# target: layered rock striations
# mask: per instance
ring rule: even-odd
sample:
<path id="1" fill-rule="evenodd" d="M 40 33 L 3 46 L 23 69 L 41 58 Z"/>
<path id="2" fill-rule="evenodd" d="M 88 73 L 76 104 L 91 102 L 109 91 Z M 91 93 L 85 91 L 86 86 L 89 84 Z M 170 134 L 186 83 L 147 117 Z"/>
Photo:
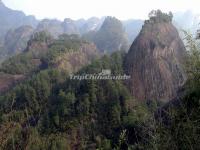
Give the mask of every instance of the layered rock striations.
<path id="1" fill-rule="evenodd" d="M 159 11 L 156 11 L 150 15 L 150 19 L 145 22 L 140 33 L 136 39 L 133 43 L 127 55 L 125 62 L 125 69 L 127 73 L 131 75 L 131 80 L 128 81 L 128 85 L 132 93 L 137 99 L 142 100 L 156 100 L 167 101 L 171 99 L 176 96 L 178 89 L 185 83 L 186 77 L 182 66 L 186 52 L 186 50 L 182 41 L 179 36 L 177 29 L 172 25 L 172 15 L 164 14 Z"/>

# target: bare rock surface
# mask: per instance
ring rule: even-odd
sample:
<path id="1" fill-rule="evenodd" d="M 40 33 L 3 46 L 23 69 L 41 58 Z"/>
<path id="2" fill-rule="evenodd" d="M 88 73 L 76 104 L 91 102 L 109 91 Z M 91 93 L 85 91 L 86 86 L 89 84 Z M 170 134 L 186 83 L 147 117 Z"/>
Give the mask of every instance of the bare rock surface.
<path id="1" fill-rule="evenodd" d="M 154 16 L 154 18 L 146 21 L 140 33 L 136 39 L 133 43 L 129 51 L 125 61 L 125 69 L 127 73 L 131 75 L 131 79 L 128 81 L 128 85 L 132 93 L 137 99 L 142 100 L 156 100 L 167 101 L 171 99 L 176 96 L 177 90 L 185 83 L 186 77 L 182 66 L 186 52 L 184 45 L 182 41 L 179 36 L 177 29 L 173 26 L 170 20 L 156 20 Z"/>

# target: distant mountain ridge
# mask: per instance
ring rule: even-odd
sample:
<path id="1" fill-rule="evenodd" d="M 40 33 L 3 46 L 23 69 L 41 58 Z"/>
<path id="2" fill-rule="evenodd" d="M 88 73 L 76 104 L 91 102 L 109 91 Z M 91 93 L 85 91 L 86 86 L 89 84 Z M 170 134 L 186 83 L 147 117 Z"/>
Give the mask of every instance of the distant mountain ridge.
<path id="1" fill-rule="evenodd" d="M 64 34 L 70 34 L 68 35 L 75 34 L 81 35 L 83 34 L 92 31 L 96 31 L 100 28 L 102 24 L 104 19 L 100 19 L 95 17 L 93 17 L 86 20 L 83 19 L 79 20 L 73 20 L 69 18 L 64 19 L 64 21 L 62 21 L 55 19 L 44 19 L 41 21 L 40 22 L 36 28 L 36 32 L 41 31 L 46 31 L 50 33 L 53 37 L 57 38 L 59 35 Z"/>
<path id="2" fill-rule="evenodd" d="M 62 21 L 54 19 L 48 19 L 38 20 L 33 16 L 26 16 L 23 12 L 19 11 L 13 10 L 5 6 L 1 0 L 0 3 L 0 21 L 1 19 L 0 26 L 0 57 L 1 61 L 11 56 L 21 52 L 23 51 L 32 33 L 38 32 L 45 31 L 50 33 L 54 38 L 58 38 L 60 35 L 65 34 L 76 34 L 80 36 L 87 34 L 91 32 L 95 32 L 100 31 L 97 33 L 101 34 L 99 33 L 104 30 L 99 31 L 106 17 L 99 18 L 95 17 L 92 17 L 87 20 L 84 19 L 74 20 L 67 18 Z M 125 29 L 129 35 L 129 44 L 135 38 L 139 31 L 139 27 L 135 28 L 134 21 L 133 19 L 130 25 L 125 23 L 127 29 Z M 92 41 L 96 41 L 96 43 L 98 43 L 97 37 L 96 39 L 92 39 Z M 114 48 L 117 49 L 115 50 L 119 49 L 119 46 Z M 124 28 L 123 24 L 121 28 Z M 132 29 L 131 24 L 132 25 L 134 29 Z M 30 27 L 28 31 L 28 26 Z"/>
<path id="3" fill-rule="evenodd" d="M 21 11 L 19 11 L 13 10 L 5 6 L 1 0 L 0 2 L 0 21 L 1 19 L 0 26 L 0 37 L 1 41 L 2 39 L 5 35 L 8 30 L 17 28 L 24 25 L 28 25 L 34 27 L 36 27 L 39 21 L 33 16 L 27 16 Z"/>
<path id="4" fill-rule="evenodd" d="M 19 53 L 23 50 L 27 43 L 26 43 L 29 39 L 31 34 L 36 32 L 45 31 L 50 33 L 54 38 L 58 38 L 61 34 L 76 34 L 80 36 L 87 37 L 89 40 L 94 42 L 101 51 L 115 51 L 121 49 L 121 46 L 119 45 L 112 48 L 107 46 L 113 42 L 108 43 L 108 37 L 109 33 L 113 32 L 111 27 L 107 32 L 106 36 L 100 37 L 101 32 L 105 33 L 102 27 L 104 23 L 106 17 L 99 18 L 95 17 L 92 17 L 86 20 L 84 19 L 75 20 L 67 18 L 62 21 L 55 19 L 48 19 L 38 20 L 33 16 L 26 16 L 23 12 L 19 11 L 13 10 L 5 6 L 1 0 L 0 2 L 0 18 L 1 22 L 0 23 L 0 62 L 17 53 Z M 199 26 L 200 17 L 189 11 L 184 13 L 174 13 L 174 17 L 173 24 L 177 27 L 180 32 L 182 38 L 181 31 L 182 29 L 191 30 L 192 34 L 195 34 Z M 126 34 L 126 37 L 123 38 L 124 42 L 123 43 L 127 42 L 127 47 L 129 47 L 134 40 L 138 35 L 141 29 L 144 22 L 143 20 L 135 19 L 131 19 L 129 20 L 121 21 L 122 25 L 123 26 L 119 28 L 119 32 L 125 32 L 122 34 Z M 35 31 L 29 30 L 24 30 L 24 32 L 19 32 L 24 26 L 29 26 Z M 110 39 L 111 41 L 116 40 L 116 43 L 121 43 L 115 39 Z M 123 29 L 125 31 L 120 31 L 122 27 Z M 25 33 L 28 36 L 23 37 Z M 99 39 L 104 40 L 99 42 Z M 126 47 L 122 49 L 127 49 Z M 107 44 L 104 43 L 107 42 Z"/>
<path id="5" fill-rule="evenodd" d="M 131 44 L 137 36 L 142 28 L 142 26 L 144 23 L 144 21 L 143 20 L 129 19 L 131 20 L 127 20 L 122 22 L 126 32 L 128 36 L 129 43 Z"/>
<path id="6" fill-rule="evenodd" d="M 180 12 L 174 13 L 174 18 L 173 23 L 177 28 L 179 30 L 184 30 L 188 31 L 194 35 L 195 35 L 197 30 L 199 29 L 200 25 L 200 14 L 196 14 L 189 10 L 185 12 Z"/>

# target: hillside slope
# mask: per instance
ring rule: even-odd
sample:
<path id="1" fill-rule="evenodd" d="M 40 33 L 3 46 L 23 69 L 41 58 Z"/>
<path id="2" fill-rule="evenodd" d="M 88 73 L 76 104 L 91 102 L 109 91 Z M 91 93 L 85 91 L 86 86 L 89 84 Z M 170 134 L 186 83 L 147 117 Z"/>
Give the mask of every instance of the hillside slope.
<path id="1" fill-rule="evenodd" d="M 0 72 L 2 72 L 1 77 L 2 79 L 0 83 L 3 87 L 9 87 L 10 82 L 3 82 L 3 78 L 7 79 L 5 75 L 15 76 L 18 75 L 28 77 L 42 70 L 51 69 L 55 68 L 56 69 L 67 74 L 71 73 L 76 72 L 81 68 L 86 65 L 90 63 L 93 59 L 98 58 L 98 52 L 95 45 L 91 43 L 85 41 L 76 36 L 63 35 L 58 38 L 60 39 L 53 39 L 48 33 L 44 32 L 39 32 L 34 34 L 29 42 L 27 47 L 25 51 L 17 55 L 10 58 L 2 63 L 0 67 Z M 12 79 L 11 77 L 7 80 Z M 3 85 L 8 83 L 8 85 Z M 10 80 L 14 82 L 16 81 Z"/>

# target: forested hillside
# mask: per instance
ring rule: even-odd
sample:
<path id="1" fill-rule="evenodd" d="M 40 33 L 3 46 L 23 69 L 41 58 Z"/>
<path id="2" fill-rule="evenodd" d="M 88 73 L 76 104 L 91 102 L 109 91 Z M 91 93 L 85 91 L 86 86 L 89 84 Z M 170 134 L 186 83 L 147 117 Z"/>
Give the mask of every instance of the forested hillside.
<path id="1" fill-rule="evenodd" d="M 4 88 L 0 88 L 0 92 L 4 91 L 14 84 L 16 80 L 13 80 L 13 78 L 4 78 L 7 76 L 5 75 L 13 77 L 17 76 L 24 77 L 22 79 L 31 76 L 39 71 L 51 68 L 55 68 L 64 72 L 70 73 L 78 71 L 82 67 L 90 63 L 94 59 L 98 58 L 98 52 L 95 45 L 84 40 L 75 35 L 62 35 L 57 39 L 53 39 L 48 33 L 44 32 L 39 32 L 34 34 L 28 43 L 25 52 L 12 57 L 3 62 L 0 67 L 1 76 L 2 80 L 7 79 L 6 82 L 0 82 Z M 17 78 L 17 82 L 18 80 L 20 78 Z"/>
<path id="2" fill-rule="evenodd" d="M 186 31 L 181 31 L 185 38 L 181 39 L 178 31 L 173 24 L 173 14 L 158 10 L 150 12 L 149 19 L 145 21 L 139 20 L 126 21 L 122 22 L 114 17 L 108 17 L 73 20 L 68 18 L 63 21 L 55 19 L 45 19 L 39 22 L 35 18 L 26 16 L 21 12 L 9 10 L 0 0 L 0 34 L 0 81 L 0 150 L 128 150 L 198 150 L 200 141 L 200 71 L 200 62 L 199 31 L 196 38 Z M 115 76 L 127 76 L 127 79 L 109 78 Z M 98 78 L 81 78 L 85 76 L 98 76 Z M 129 50 L 129 42 L 132 44 Z"/>
<path id="3" fill-rule="evenodd" d="M 200 74 L 189 70 L 189 79 L 185 87 L 185 92 L 178 98 L 168 104 L 164 104 L 158 101 L 146 101 L 140 102 L 133 98 L 126 87 L 123 81 L 117 80 L 70 80 L 69 76 L 56 69 L 47 69 L 38 73 L 25 82 L 19 85 L 3 96 L 1 96 L 1 134 L 7 137 L 0 140 L 2 149 L 16 149 L 14 148 L 27 149 L 98 149 L 165 149 L 173 148 L 182 149 L 198 149 L 198 145 L 199 139 L 198 135 L 199 97 L 199 83 L 197 79 Z M 109 56 L 105 56 L 80 70 L 77 74 L 90 73 L 98 73 L 105 68 L 111 68 L 113 74 L 123 74 L 123 61 L 125 54 L 117 52 Z M 195 63 L 199 61 L 199 48 L 195 47 L 188 55 L 188 62 L 186 66 L 196 69 L 200 66 Z"/>

